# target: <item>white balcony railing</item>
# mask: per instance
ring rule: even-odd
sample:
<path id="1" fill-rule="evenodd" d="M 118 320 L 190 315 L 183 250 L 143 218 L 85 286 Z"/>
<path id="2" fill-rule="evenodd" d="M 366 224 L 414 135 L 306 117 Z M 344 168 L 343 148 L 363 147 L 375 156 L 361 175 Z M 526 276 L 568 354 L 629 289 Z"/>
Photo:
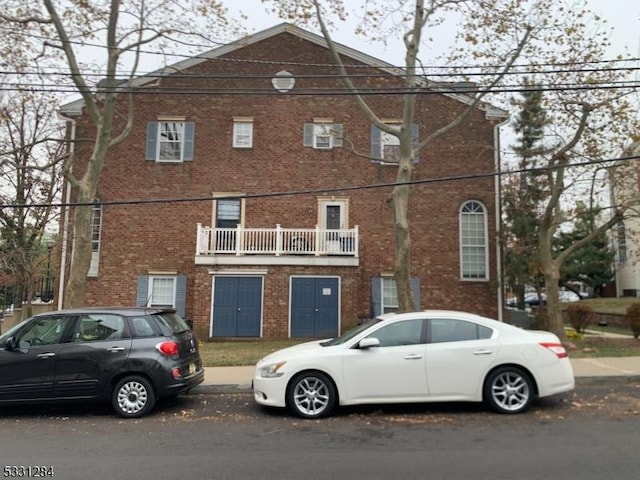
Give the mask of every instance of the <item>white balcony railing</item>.
<path id="1" fill-rule="evenodd" d="M 279 224 L 274 229 L 264 228 L 247 228 L 239 225 L 235 228 L 213 228 L 197 223 L 197 238 L 196 255 L 212 255 L 223 254 L 246 255 L 313 255 L 317 256 L 330 255 L 337 255 L 358 257 L 358 226 L 351 229 L 322 229 L 318 227 L 311 229 L 282 228 Z"/>

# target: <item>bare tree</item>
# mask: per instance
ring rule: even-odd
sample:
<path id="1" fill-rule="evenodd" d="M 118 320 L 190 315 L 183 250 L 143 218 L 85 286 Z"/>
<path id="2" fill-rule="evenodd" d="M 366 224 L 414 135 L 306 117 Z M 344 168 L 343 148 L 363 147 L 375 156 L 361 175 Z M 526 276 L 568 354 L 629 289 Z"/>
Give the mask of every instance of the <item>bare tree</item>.
<path id="1" fill-rule="evenodd" d="M 85 285 L 91 257 L 91 209 L 109 149 L 121 142 L 129 135 L 134 121 L 131 92 L 124 112 L 118 109 L 123 86 L 136 76 L 143 52 L 151 51 L 173 54 L 179 44 L 184 51 L 187 40 L 198 43 L 197 47 L 211 44 L 209 38 L 223 31 L 234 33 L 225 16 L 226 11 L 219 0 L 198 0 L 191 2 L 168 2 L 160 0 L 110 0 L 106 2 L 88 2 L 45 0 L 30 2 L 28 9 L 24 9 L 24 1 L 10 0 L 3 5 L 0 17 L 6 25 L 0 32 L 0 42 L 16 50 L 15 54 L 9 53 L 6 58 L 19 72 L 25 69 L 37 69 L 40 73 L 51 76 L 53 71 L 60 72 L 60 85 L 71 85 L 64 91 L 74 91 L 81 96 L 84 107 L 95 129 L 90 157 L 79 159 L 71 158 L 67 178 L 78 204 L 74 212 L 73 229 L 74 246 L 64 302 L 67 307 L 80 306 L 84 300 Z M 97 81 L 101 78 L 100 88 L 96 88 Z M 82 61 L 93 56 L 96 60 Z M 87 52 L 89 46 L 93 47 L 93 51 Z"/>
<path id="2" fill-rule="evenodd" d="M 51 205 L 60 194 L 64 146 L 64 136 L 56 117 L 56 100 L 51 96 L 30 92 L 0 97 L 0 197 L 0 272 L 12 280 L 14 291 L 19 293 L 19 301 L 26 300 L 27 315 L 31 314 L 31 301 L 35 293 L 36 281 L 43 276 L 43 265 L 47 257 L 47 251 L 43 239 L 46 229 L 54 223 L 59 211 Z"/>

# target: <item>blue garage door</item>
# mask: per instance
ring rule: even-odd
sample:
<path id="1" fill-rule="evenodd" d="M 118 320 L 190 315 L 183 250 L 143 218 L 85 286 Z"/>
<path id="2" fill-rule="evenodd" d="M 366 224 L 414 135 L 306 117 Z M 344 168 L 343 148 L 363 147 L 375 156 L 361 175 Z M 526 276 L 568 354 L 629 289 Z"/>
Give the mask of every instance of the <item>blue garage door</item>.
<path id="1" fill-rule="evenodd" d="M 309 337 L 324 338 L 338 336 L 339 308 L 338 278 L 310 278 L 293 278 L 291 286 L 291 337 Z"/>
<path id="2" fill-rule="evenodd" d="M 214 285 L 214 303 L 212 315 L 213 328 L 212 332 L 214 337 L 260 337 L 262 286 L 262 277 L 216 277 Z"/>

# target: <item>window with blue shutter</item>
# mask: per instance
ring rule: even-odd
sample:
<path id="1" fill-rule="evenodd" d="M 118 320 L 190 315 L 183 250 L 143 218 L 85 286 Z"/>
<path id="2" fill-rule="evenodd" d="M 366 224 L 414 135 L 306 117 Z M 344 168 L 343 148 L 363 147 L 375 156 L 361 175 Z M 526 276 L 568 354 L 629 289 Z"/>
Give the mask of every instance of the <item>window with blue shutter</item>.
<path id="1" fill-rule="evenodd" d="M 137 281 L 136 305 L 142 307 L 175 308 L 177 313 L 184 318 L 186 308 L 186 299 L 187 277 L 184 275 L 139 275 Z"/>
<path id="2" fill-rule="evenodd" d="M 147 123 L 147 133 L 145 159 L 160 162 L 174 163 L 193 160 L 194 152 L 195 126 L 194 122 L 168 121 L 156 121 Z"/>
<path id="3" fill-rule="evenodd" d="M 373 124 L 371 127 L 371 149 L 370 154 L 372 161 L 380 161 L 391 164 L 397 164 L 399 160 L 399 150 L 400 146 L 398 137 L 383 132 Z M 412 146 L 414 149 L 413 163 L 419 163 L 419 151 L 417 151 L 419 144 L 419 124 L 412 124 L 411 131 Z"/>
<path id="4" fill-rule="evenodd" d="M 373 277 L 371 280 L 371 309 L 372 317 L 391 312 L 396 311 L 398 307 L 397 293 L 395 279 L 392 277 Z M 410 282 L 415 304 L 414 308 L 415 312 L 420 310 L 420 279 L 416 277 L 411 277 Z"/>
<path id="5" fill-rule="evenodd" d="M 319 123 L 305 123 L 303 126 L 303 146 L 318 149 L 329 149 L 341 147 L 343 146 L 343 124 Z"/>

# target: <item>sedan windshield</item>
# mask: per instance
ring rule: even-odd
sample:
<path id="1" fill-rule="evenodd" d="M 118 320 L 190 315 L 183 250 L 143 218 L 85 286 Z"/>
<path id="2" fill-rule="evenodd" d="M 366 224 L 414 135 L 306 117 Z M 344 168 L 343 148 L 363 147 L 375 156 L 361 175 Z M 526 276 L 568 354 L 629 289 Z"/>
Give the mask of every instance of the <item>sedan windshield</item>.
<path id="1" fill-rule="evenodd" d="M 375 318 L 377 319 L 370 320 L 349 331 L 338 337 L 326 341 L 321 343 L 322 346 L 329 346 L 340 345 L 350 340 L 365 330 L 381 321 L 381 319 Z"/>

